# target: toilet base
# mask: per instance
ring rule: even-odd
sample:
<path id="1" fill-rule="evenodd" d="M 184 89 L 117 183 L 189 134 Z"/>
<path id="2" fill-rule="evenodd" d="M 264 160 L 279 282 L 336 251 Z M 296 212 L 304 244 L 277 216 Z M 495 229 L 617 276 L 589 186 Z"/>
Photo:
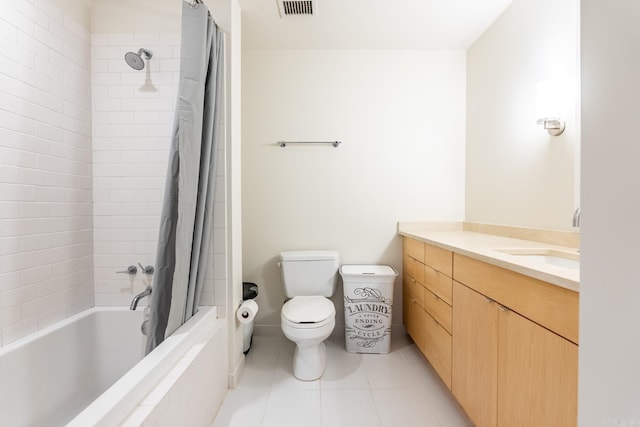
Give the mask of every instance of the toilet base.
<path id="1" fill-rule="evenodd" d="M 319 379 L 323 374 L 326 362 L 326 349 L 324 341 L 317 344 L 308 345 L 308 343 L 297 343 L 293 358 L 293 372 L 295 377 L 300 380 L 307 381 L 311 381 Z"/>

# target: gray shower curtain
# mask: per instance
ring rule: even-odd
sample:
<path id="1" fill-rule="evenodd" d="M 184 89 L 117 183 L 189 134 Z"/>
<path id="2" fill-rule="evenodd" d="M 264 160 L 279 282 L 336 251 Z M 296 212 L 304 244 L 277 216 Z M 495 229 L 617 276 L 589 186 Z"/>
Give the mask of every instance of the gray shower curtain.
<path id="1" fill-rule="evenodd" d="M 147 353 L 151 351 L 197 312 L 205 274 L 212 228 L 217 149 L 220 137 L 220 120 L 222 112 L 223 37 L 204 3 L 182 3 L 182 32 L 180 78 L 178 96 L 160 226 L 147 341 Z"/>

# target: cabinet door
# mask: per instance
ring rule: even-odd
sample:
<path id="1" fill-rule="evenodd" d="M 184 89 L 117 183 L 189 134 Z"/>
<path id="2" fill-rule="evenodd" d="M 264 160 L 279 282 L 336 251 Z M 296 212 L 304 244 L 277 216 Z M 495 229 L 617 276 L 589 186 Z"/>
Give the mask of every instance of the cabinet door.
<path id="1" fill-rule="evenodd" d="M 497 304 L 482 295 L 454 281 L 453 286 L 453 314 L 452 391 L 455 396 L 477 427 L 495 427 L 497 422 L 498 334 L 498 322 L 499 316 Z"/>
<path id="2" fill-rule="evenodd" d="M 512 311 L 501 309 L 499 315 L 498 426 L 517 426 L 522 427 L 557 426 L 568 427 L 577 425 L 577 402 L 578 346 Z"/>

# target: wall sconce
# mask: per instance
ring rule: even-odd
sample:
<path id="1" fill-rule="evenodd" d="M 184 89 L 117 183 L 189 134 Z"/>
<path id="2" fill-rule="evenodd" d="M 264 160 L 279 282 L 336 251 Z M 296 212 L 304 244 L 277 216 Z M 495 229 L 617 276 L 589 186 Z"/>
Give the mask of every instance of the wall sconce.
<path id="1" fill-rule="evenodd" d="M 559 118 L 565 111 L 564 107 L 566 102 L 567 84 L 563 85 L 558 81 L 545 80 L 537 85 L 537 113 L 539 118 L 537 122 L 538 125 L 542 124 L 549 134 L 553 136 L 557 136 L 563 133 L 565 129 L 565 121 Z"/>
<path id="2" fill-rule="evenodd" d="M 558 118 L 551 117 L 542 118 L 537 120 L 538 125 L 542 124 L 549 134 L 553 136 L 557 136 L 563 133 L 565 129 L 565 122 Z"/>

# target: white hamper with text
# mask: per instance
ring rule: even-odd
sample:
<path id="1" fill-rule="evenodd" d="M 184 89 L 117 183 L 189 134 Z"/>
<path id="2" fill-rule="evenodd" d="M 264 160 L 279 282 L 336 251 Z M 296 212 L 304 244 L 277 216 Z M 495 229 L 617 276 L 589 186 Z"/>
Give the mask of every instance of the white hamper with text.
<path id="1" fill-rule="evenodd" d="M 342 265 L 340 269 L 340 274 L 343 280 L 345 318 L 345 347 L 348 352 L 357 353 L 388 353 L 390 349 L 393 296 L 393 290 L 395 279 L 398 274 L 392 267 L 384 265 Z"/>

